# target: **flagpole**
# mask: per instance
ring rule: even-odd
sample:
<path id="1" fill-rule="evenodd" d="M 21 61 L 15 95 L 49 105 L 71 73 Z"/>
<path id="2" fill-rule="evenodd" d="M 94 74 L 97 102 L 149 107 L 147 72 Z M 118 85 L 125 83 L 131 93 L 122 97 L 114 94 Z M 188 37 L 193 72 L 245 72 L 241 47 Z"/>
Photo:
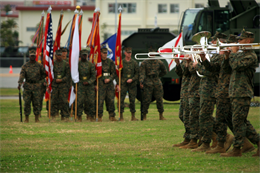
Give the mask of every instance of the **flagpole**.
<path id="1" fill-rule="evenodd" d="M 98 120 L 98 92 L 99 94 L 98 90 L 99 91 L 98 87 L 99 89 L 99 82 L 98 81 L 99 81 L 97 77 L 97 88 L 96 102 L 96 123 Z"/>
<path id="2" fill-rule="evenodd" d="M 75 123 L 77 119 L 77 84 L 76 82 L 76 86 L 75 90 L 76 88 L 76 92 L 75 105 Z"/>
<path id="3" fill-rule="evenodd" d="M 71 111 L 70 116 L 72 121 L 73 113 L 73 108 L 74 104 L 72 103 L 71 107 Z"/>
<path id="4" fill-rule="evenodd" d="M 119 121 L 121 117 L 121 107 L 120 109 L 121 105 L 121 70 L 119 70 L 119 100 L 118 98 L 119 102 L 119 109 L 118 107 L 119 111 Z"/>
<path id="5" fill-rule="evenodd" d="M 48 114 L 49 112 L 49 121 L 50 123 L 51 110 L 51 93 L 49 93 L 49 103 L 48 101 L 49 106 L 48 109 L 49 107 L 48 111 L 49 110 Z"/>

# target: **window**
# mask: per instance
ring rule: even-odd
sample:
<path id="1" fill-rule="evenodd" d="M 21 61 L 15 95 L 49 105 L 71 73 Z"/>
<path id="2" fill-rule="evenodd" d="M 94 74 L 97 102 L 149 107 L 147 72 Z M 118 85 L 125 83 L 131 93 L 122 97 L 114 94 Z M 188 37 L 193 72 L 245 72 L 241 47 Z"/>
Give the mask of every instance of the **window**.
<path id="1" fill-rule="evenodd" d="M 158 4 L 158 13 L 167 13 L 167 4 Z"/>
<path id="2" fill-rule="evenodd" d="M 205 6 L 202 4 L 195 4 L 195 8 L 203 8 Z"/>
<path id="3" fill-rule="evenodd" d="M 170 13 L 179 13 L 179 4 L 170 4 Z"/>
<path id="4" fill-rule="evenodd" d="M 118 3 L 117 6 L 118 9 L 121 5 L 122 9 L 122 13 L 136 13 L 136 3 Z M 116 3 L 109 3 L 108 6 L 109 13 L 115 13 L 115 7 L 116 9 L 115 4 Z"/>
<path id="5" fill-rule="evenodd" d="M 37 31 L 37 28 L 35 27 L 27 27 L 26 30 L 28 32 L 32 32 L 30 31 L 35 32 Z"/>

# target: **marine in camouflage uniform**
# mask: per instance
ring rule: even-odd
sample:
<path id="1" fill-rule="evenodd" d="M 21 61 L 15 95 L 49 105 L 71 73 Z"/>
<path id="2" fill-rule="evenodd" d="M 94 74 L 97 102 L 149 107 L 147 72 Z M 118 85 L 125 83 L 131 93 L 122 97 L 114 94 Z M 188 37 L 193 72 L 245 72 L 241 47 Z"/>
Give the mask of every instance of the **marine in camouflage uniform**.
<path id="1" fill-rule="evenodd" d="M 81 61 L 79 61 L 78 69 L 79 73 L 79 81 L 77 84 L 77 113 L 78 121 L 82 122 L 82 114 L 84 109 L 84 105 L 87 104 L 89 111 L 91 119 L 91 121 L 95 121 L 95 88 L 94 83 L 96 79 L 96 75 L 95 68 L 94 64 L 86 60 L 87 54 L 88 56 L 88 50 L 84 49 L 80 51 Z"/>
<path id="2" fill-rule="evenodd" d="M 123 67 L 121 73 L 121 98 L 120 111 L 121 113 L 120 118 L 120 122 L 121 120 L 123 121 L 124 103 L 125 98 L 128 91 L 129 96 L 130 106 L 129 104 L 130 111 L 132 115 L 131 120 L 134 121 L 139 120 L 135 118 L 135 111 L 136 113 L 135 106 L 135 101 L 137 93 L 137 83 L 139 72 L 139 67 L 136 61 L 132 60 L 131 57 L 132 52 L 132 48 L 128 47 L 127 46 L 124 50 L 125 59 L 123 59 Z M 117 83 L 119 83 L 119 80 L 117 76 L 116 81 L 117 79 Z"/>
<path id="3" fill-rule="evenodd" d="M 142 88 L 144 89 L 143 94 L 143 120 L 146 120 L 146 116 L 148 112 L 148 109 L 152 99 L 152 96 L 154 96 L 156 100 L 156 103 L 159 114 L 159 120 L 166 120 L 163 116 L 164 109 L 163 106 L 163 88 L 162 83 L 159 77 L 163 77 L 167 72 L 166 68 L 164 64 L 161 60 L 151 60 L 147 59 L 142 62 L 140 68 L 140 75 L 139 79 L 141 90 Z M 149 52 L 154 52 L 154 50 L 149 50 Z"/>
<path id="4" fill-rule="evenodd" d="M 185 131 L 184 136 L 183 134 L 184 141 L 178 144 L 174 144 L 173 147 L 178 147 L 186 145 L 190 142 L 190 133 L 189 114 L 190 114 L 189 107 L 188 88 L 190 80 L 191 74 L 189 71 L 188 67 L 185 66 L 187 62 L 186 60 L 183 60 L 180 64 L 178 59 L 175 60 L 176 64 L 175 71 L 176 72 L 178 76 L 182 78 L 181 90 L 180 95 L 180 101 L 179 116 L 180 120 L 184 123 Z"/>
<path id="5" fill-rule="evenodd" d="M 258 65 L 257 56 L 254 51 L 250 50 L 246 50 L 239 53 L 233 53 L 227 52 L 225 55 L 225 59 L 223 65 L 224 70 L 228 70 L 231 66 L 232 71 L 230 79 L 229 91 L 229 95 L 231 102 L 232 115 L 233 131 L 235 138 L 233 145 L 234 147 L 232 151 L 227 153 L 222 153 L 221 156 L 230 157 L 241 156 L 242 154 L 241 148 L 244 142 L 245 136 L 247 136 L 249 140 L 253 143 L 258 145 L 257 153 L 252 156 L 260 156 L 259 149 L 260 144 L 259 139 L 259 135 L 254 128 L 247 119 L 248 113 L 249 111 L 251 98 L 254 94 L 253 80 L 255 69 Z M 243 30 L 238 38 L 239 43 L 252 43 L 254 40 L 254 34 L 250 32 Z"/>
<path id="6" fill-rule="evenodd" d="M 20 75 L 18 82 L 18 87 L 19 91 L 22 84 L 25 78 L 25 82 L 23 86 L 24 90 L 23 92 L 24 106 L 25 122 L 28 123 L 29 121 L 29 116 L 31 112 L 31 103 L 32 101 L 34 116 L 35 114 L 35 122 L 39 122 L 39 117 L 41 109 L 40 107 L 41 91 L 41 85 L 45 79 L 46 75 L 43 65 L 35 61 L 36 56 L 36 52 L 35 49 L 33 49 L 29 51 L 29 55 L 30 61 L 26 63 L 23 65 L 21 70 Z"/>
<path id="7" fill-rule="evenodd" d="M 44 94 L 45 94 L 47 85 L 46 84 L 46 79 L 44 79 L 42 85 L 41 83 L 41 87 L 40 91 L 41 89 L 40 103 L 40 110 L 41 108 L 39 117 L 41 117 L 41 113 L 43 106 L 42 102 L 43 104 Z M 43 62 L 41 59 L 40 63 L 44 66 Z"/>
<path id="8" fill-rule="evenodd" d="M 103 113 L 103 107 L 104 101 L 106 102 L 107 110 L 109 114 L 109 119 L 112 121 L 117 121 L 115 118 L 115 107 L 114 103 L 115 91 L 113 81 L 115 79 L 116 75 L 116 71 L 114 62 L 111 59 L 107 58 L 107 48 L 103 47 L 101 49 L 102 69 L 102 77 L 98 78 L 99 85 L 98 87 L 99 95 L 98 106 L 98 121 L 100 122 L 102 121 Z"/>
<path id="9" fill-rule="evenodd" d="M 68 121 L 69 115 L 68 96 L 68 85 L 67 83 L 70 78 L 70 71 L 69 64 L 65 61 L 62 58 L 62 51 L 57 49 L 55 53 L 56 59 L 54 62 L 53 68 L 54 78 L 52 82 L 51 104 L 51 113 L 53 123 L 55 120 L 56 112 L 58 111 L 59 105 L 59 103 L 64 114 L 65 120 L 66 121 Z"/>
<path id="10" fill-rule="evenodd" d="M 199 130 L 199 122 L 200 102 L 200 95 L 199 91 L 200 81 L 200 77 L 197 75 L 196 70 L 193 66 L 194 61 L 193 63 L 191 60 L 191 55 L 189 55 L 189 59 L 190 58 L 186 64 L 184 65 L 188 68 L 191 75 L 188 88 L 189 106 L 190 113 L 189 116 L 190 136 L 190 142 L 186 145 L 180 147 L 180 148 L 187 149 L 193 149 L 198 147 L 198 146 L 197 142 L 200 137 Z"/>

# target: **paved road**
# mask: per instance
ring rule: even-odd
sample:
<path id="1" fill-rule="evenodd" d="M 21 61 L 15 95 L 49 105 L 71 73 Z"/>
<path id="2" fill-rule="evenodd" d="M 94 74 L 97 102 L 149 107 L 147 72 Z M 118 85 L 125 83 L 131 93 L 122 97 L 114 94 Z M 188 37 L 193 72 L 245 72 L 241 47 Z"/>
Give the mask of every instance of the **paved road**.
<path id="1" fill-rule="evenodd" d="M 0 70 L 0 88 L 17 88 L 18 84 L 19 74 L 21 69 L 20 67 L 18 68 L 13 68 L 13 73 L 11 74 L 9 74 L 9 68 L 7 68 L 1 67 Z"/>

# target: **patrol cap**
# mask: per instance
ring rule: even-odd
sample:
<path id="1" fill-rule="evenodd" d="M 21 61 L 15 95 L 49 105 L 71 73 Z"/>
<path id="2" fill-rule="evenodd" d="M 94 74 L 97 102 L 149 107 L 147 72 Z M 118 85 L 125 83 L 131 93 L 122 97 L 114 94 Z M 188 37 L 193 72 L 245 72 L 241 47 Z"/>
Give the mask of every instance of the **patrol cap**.
<path id="1" fill-rule="evenodd" d="M 130 47 L 126 47 L 125 46 L 124 51 L 128 53 L 132 53 L 132 48 Z"/>
<path id="2" fill-rule="evenodd" d="M 230 33 L 228 40 L 227 38 L 227 43 L 237 43 L 237 38 L 236 37 L 238 36 L 231 34 Z"/>
<path id="3" fill-rule="evenodd" d="M 62 53 L 61 49 L 57 49 L 55 52 L 56 55 L 62 55 Z"/>
<path id="4" fill-rule="evenodd" d="M 87 55 L 88 53 L 87 49 L 83 49 L 80 51 L 80 55 Z"/>
<path id="5" fill-rule="evenodd" d="M 31 49 L 30 51 L 29 49 L 29 56 L 35 56 L 36 54 L 36 50 L 35 49 Z"/>
<path id="6" fill-rule="evenodd" d="M 101 48 L 100 49 L 102 53 L 107 53 L 107 48 L 105 44 L 101 45 Z"/>
<path id="7" fill-rule="evenodd" d="M 62 52 L 68 52 L 68 49 L 65 47 L 61 47 L 63 48 L 60 48 Z"/>
<path id="8" fill-rule="evenodd" d="M 212 37 L 211 38 L 212 40 L 216 40 L 222 38 L 222 39 L 226 39 L 227 37 L 227 35 L 223 33 L 221 33 L 217 31 L 216 31 L 215 35 Z"/>
<path id="9" fill-rule="evenodd" d="M 248 38 L 254 38 L 254 33 L 248 31 L 242 30 L 240 36 L 237 36 L 237 38 L 238 40 Z"/>

